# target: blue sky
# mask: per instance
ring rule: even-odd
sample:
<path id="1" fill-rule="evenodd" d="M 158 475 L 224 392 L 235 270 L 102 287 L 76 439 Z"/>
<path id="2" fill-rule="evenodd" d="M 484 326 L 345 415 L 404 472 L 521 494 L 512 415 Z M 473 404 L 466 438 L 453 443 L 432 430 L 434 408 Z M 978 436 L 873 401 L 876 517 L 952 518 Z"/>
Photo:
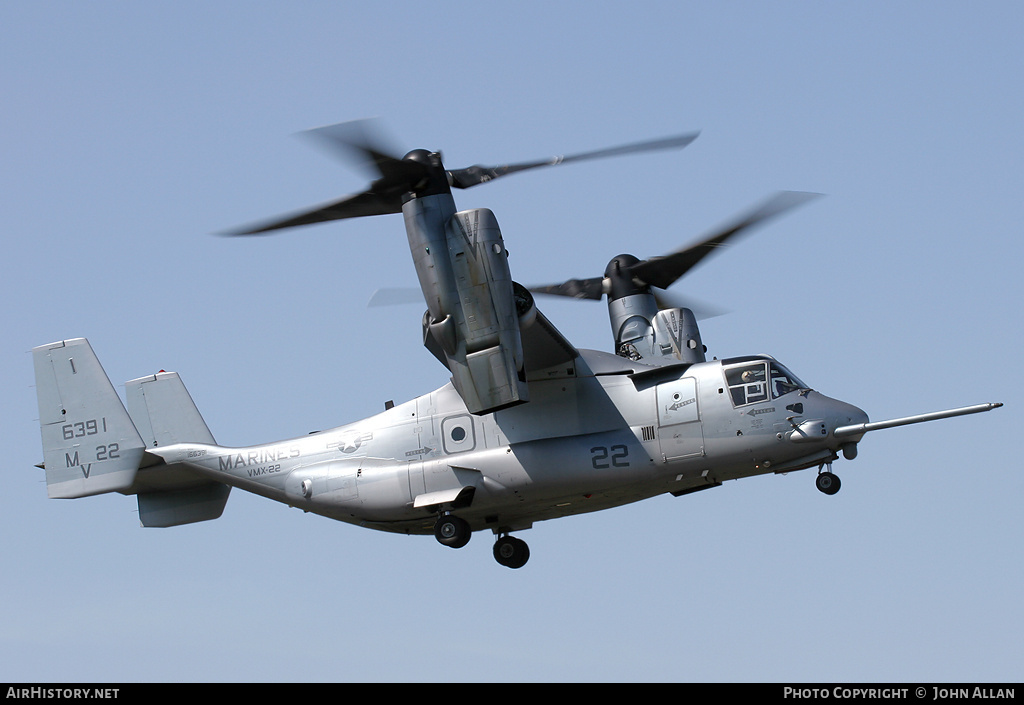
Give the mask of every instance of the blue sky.
<path id="1" fill-rule="evenodd" d="M 0 4 L 0 140 L 4 250 L 3 440 L 10 452 L 0 507 L 0 681 L 1020 681 L 1024 661 L 1020 501 L 1024 488 L 1016 444 L 1022 285 L 1024 9 L 1017 3 L 415 3 L 12 2 Z M 167 530 L 140 529 L 134 498 L 113 495 L 69 502 L 45 498 L 30 351 L 35 344 L 88 336 L 115 385 L 161 369 L 178 370 L 218 441 L 238 445 L 276 440 L 353 421 L 443 385 L 447 375 L 420 344 L 420 307 L 366 308 L 375 288 L 416 284 L 399 215 L 334 223 L 257 239 L 224 239 L 212 233 L 361 190 L 364 176 L 292 135 L 321 124 L 380 116 L 397 149 L 441 148 L 450 167 L 518 161 L 700 130 L 701 137 L 682 152 L 632 156 L 523 174 L 456 195 L 460 206 L 495 210 L 519 282 L 540 283 L 597 275 L 621 251 L 644 257 L 672 251 L 780 188 L 827 194 L 703 264 L 673 289 L 733 311 L 701 324 L 710 355 L 772 353 L 815 389 L 858 405 L 876 420 L 987 401 L 1007 402 L 992 413 L 868 434 L 856 460 L 836 463 L 844 488 L 833 498 L 815 491 L 812 471 L 749 479 L 686 498 L 662 497 L 615 510 L 540 524 L 527 533 L 531 563 L 515 572 L 495 564 L 486 534 L 455 552 L 426 537 L 395 536 L 343 525 L 235 491 L 221 520 Z M 578 347 L 609 348 L 604 305 L 545 300 L 545 313 Z"/>

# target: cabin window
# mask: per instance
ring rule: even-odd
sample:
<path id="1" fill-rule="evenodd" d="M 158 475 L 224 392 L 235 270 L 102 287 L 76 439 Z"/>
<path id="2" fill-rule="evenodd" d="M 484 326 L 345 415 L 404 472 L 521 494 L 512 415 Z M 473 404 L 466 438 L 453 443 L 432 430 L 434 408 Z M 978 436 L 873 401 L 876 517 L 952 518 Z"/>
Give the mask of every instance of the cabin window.
<path id="1" fill-rule="evenodd" d="M 444 452 L 448 454 L 470 451 L 475 449 L 475 436 L 473 420 L 468 414 L 445 417 L 441 424 L 442 444 Z"/>

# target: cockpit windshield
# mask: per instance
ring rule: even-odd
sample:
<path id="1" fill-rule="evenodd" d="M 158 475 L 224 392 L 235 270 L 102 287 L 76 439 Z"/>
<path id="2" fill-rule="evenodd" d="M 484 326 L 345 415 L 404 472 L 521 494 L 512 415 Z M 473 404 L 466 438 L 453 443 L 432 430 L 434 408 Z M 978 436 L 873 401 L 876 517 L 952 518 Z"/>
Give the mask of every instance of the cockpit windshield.
<path id="1" fill-rule="evenodd" d="M 777 398 L 789 393 L 807 388 L 798 378 L 782 365 L 770 359 L 752 360 L 743 363 L 725 367 L 725 376 L 734 406 L 742 406 Z"/>

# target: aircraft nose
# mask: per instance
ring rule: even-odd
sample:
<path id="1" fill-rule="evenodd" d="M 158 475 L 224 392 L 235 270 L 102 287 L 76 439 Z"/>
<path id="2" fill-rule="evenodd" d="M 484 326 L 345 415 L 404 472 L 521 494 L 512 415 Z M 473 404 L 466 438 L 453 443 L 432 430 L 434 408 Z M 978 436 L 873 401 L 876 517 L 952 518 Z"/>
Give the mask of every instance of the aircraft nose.
<path id="1" fill-rule="evenodd" d="M 867 423 L 869 420 L 868 414 L 858 407 L 848 403 L 837 400 L 833 400 L 832 408 L 830 408 L 829 419 L 832 430 L 839 427 Z"/>
<path id="2" fill-rule="evenodd" d="M 809 405 L 806 409 L 809 418 L 795 424 L 793 432 L 789 436 L 790 440 L 797 443 L 804 443 L 818 441 L 833 447 L 834 432 L 838 428 L 867 423 L 868 415 L 860 408 L 839 400 L 812 392 L 808 398 Z M 859 438 L 851 440 L 855 443 Z"/>
<path id="3" fill-rule="evenodd" d="M 833 403 L 828 420 L 829 432 L 838 441 L 844 457 L 848 460 L 854 460 L 857 456 L 857 445 L 863 434 L 860 434 L 846 438 L 840 438 L 836 433 L 837 429 L 854 427 L 869 423 L 868 414 L 854 405 L 832 399 Z"/>

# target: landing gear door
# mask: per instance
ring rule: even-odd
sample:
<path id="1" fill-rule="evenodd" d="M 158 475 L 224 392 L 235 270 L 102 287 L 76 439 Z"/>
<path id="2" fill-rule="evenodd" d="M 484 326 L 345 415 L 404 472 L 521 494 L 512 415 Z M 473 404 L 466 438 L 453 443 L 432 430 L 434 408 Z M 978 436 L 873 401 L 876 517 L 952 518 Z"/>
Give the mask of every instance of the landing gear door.
<path id="1" fill-rule="evenodd" d="M 704 455 L 702 427 L 700 420 L 696 378 L 683 378 L 658 385 L 656 389 L 656 399 L 658 407 L 659 440 L 662 453 L 666 460 L 683 457 Z"/>

